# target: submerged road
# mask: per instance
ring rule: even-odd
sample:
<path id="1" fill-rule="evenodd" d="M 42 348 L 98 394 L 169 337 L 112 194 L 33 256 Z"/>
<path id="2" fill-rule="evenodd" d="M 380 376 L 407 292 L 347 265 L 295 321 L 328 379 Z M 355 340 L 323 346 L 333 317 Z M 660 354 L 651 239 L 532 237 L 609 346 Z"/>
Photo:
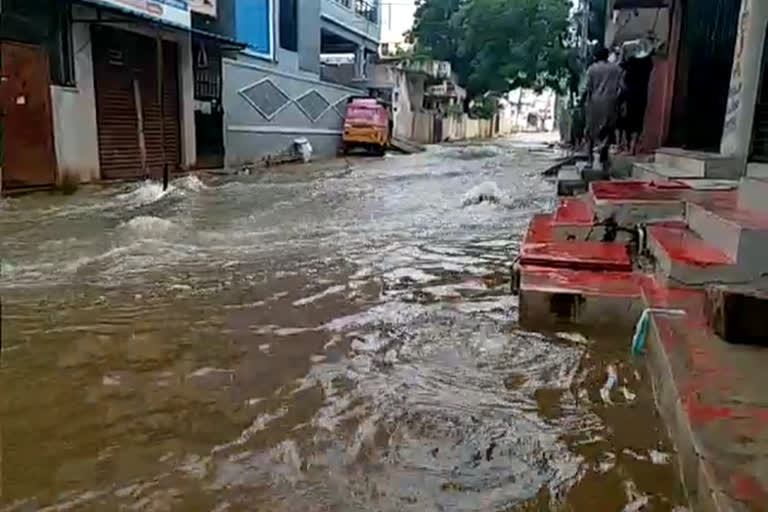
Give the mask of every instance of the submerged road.
<path id="1" fill-rule="evenodd" d="M 250 175 L 177 179 L 166 193 L 152 183 L 82 189 L 72 196 L 38 194 L 0 201 L 2 353 L 0 360 L 0 510 L 303 511 L 679 510 L 684 501 L 672 449 L 657 415 L 642 363 L 628 360 L 628 333 L 534 333 L 518 328 L 517 299 L 508 294 L 507 270 L 533 213 L 553 207 L 554 186 L 539 175 L 556 157 L 543 143 L 511 139 L 434 148 L 418 155 L 362 158 L 260 171 Z M 599 397 L 609 363 L 618 367 L 620 379 L 608 404 Z"/>

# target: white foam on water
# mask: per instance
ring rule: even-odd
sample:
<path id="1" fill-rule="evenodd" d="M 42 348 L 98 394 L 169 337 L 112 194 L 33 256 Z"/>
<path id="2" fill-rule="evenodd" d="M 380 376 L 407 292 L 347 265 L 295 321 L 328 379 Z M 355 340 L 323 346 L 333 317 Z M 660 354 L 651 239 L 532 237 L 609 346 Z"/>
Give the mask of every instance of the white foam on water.
<path id="1" fill-rule="evenodd" d="M 175 188 L 171 185 L 164 191 L 162 183 L 148 180 L 143 182 L 131 191 L 120 195 L 116 197 L 116 201 L 135 206 L 139 206 L 154 203 L 167 195 Z"/>
<path id="2" fill-rule="evenodd" d="M 311 296 L 300 299 L 293 302 L 293 306 L 303 306 L 312 303 L 325 297 L 329 295 L 337 294 L 343 292 L 347 288 L 343 285 L 336 285 L 328 288 L 318 293 Z"/>
<path id="3" fill-rule="evenodd" d="M 466 193 L 462 199 L 462 206 L 468 206 L 482 203 L 484 202 L 501 204 L 505 202 L 507 197 L 498 186 L 495 182 L 489 181 L 475 186 Z"/>
<path id="4" fill-rule="evenodd" d="M 398 282 L 406 279 L 418 283 L 424 283 L 438 279 L 437 277 L 417 268 L 406 267 L 393 270 L 384 274 L 383 277 L 388 280 Z"/>
<path id="5" fill-rule="evenodd" d="M 269 423 L 283 416 L 287 413 L 287 409 L 281 408 L 274 413 L 265 413 L 257 416 L 247 428 L 242 431 L 238 438 L 228 443 L 215 446 L 210 452 L 214 454 L 232 447 L 243 445 L 249 441 L 253 436 L 255 434 L 265 429 Z"/>
<path id="6" fill-rule="evenodd" d="M 150 239 L 163 238 L 177 228 L 176 224 L 168 220 L 153 216 L 137 216 L 121 225 L 122 228 L 136 237 Z"/>
<path id="7" fill-rule="evenodd" d="M 172 185 L 178 188 L 183 190 L 195 192 L 199 192 L 208 188 L 208 186 L 203 183 L 204 182 L 194 175 L 188 175 L 181 178 L 177 179 L 172 182 Z"/>

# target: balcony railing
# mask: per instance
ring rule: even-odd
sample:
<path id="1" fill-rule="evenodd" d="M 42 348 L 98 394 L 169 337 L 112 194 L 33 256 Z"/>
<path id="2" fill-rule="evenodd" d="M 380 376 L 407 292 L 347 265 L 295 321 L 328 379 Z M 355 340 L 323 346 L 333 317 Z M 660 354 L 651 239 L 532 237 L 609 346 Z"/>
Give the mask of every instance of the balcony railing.
<path id="1" fill-rule="evenodd" d="M 373 23 L 377 23 L 378 16 L 377 4 L 377 0 L 334 0 L 345 7 L 353 10 L 357 15 L 362 17 Z"/>

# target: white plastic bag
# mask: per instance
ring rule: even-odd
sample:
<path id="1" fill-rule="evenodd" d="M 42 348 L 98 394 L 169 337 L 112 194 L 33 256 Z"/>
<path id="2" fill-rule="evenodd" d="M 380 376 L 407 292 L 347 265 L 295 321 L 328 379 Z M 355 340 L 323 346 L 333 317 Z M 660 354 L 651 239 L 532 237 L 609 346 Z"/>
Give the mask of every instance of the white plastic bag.
<path id="1" fill-rule="evenodd" d="M 301 158 L 304 163 L 309 163 L 311 160 L 313 149 L 309 141 L 306 138 L 302 137 L 294 140 L 294 144 L 298 153 L 301 155 Z"/>

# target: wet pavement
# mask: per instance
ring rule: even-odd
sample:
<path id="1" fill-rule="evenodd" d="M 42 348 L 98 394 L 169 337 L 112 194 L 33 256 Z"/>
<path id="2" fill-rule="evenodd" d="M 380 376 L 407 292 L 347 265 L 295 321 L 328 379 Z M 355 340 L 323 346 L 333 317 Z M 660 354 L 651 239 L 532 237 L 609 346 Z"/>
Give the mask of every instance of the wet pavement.
<path id="1" fill-rule="evenodd" d="M 255 172 L 251 175 L 187 177 L 175 180 L 167 193 L 151 183 L 82 189 L 72 196 L 38 194 L 0 202 L 2 333 L 0 368 L 0 510 L 377 511 L 564 510 L 606 511 L 673 510 L 685 503 L 672 448 L 656 411 L 642 362 L 628 359 L 629 333 L 533 333 L 517 327 L 517 299 L 508 294 L 507 272 L 532 213 L 552 207 L 555 187 L 539 175 L 556 157 L 543 143 L 513 140 L 435 147 L 419 155 L 364 158 Z M 600 393 L 609 363 L 618 369 L 619 380 L 606 403 Z"/>

